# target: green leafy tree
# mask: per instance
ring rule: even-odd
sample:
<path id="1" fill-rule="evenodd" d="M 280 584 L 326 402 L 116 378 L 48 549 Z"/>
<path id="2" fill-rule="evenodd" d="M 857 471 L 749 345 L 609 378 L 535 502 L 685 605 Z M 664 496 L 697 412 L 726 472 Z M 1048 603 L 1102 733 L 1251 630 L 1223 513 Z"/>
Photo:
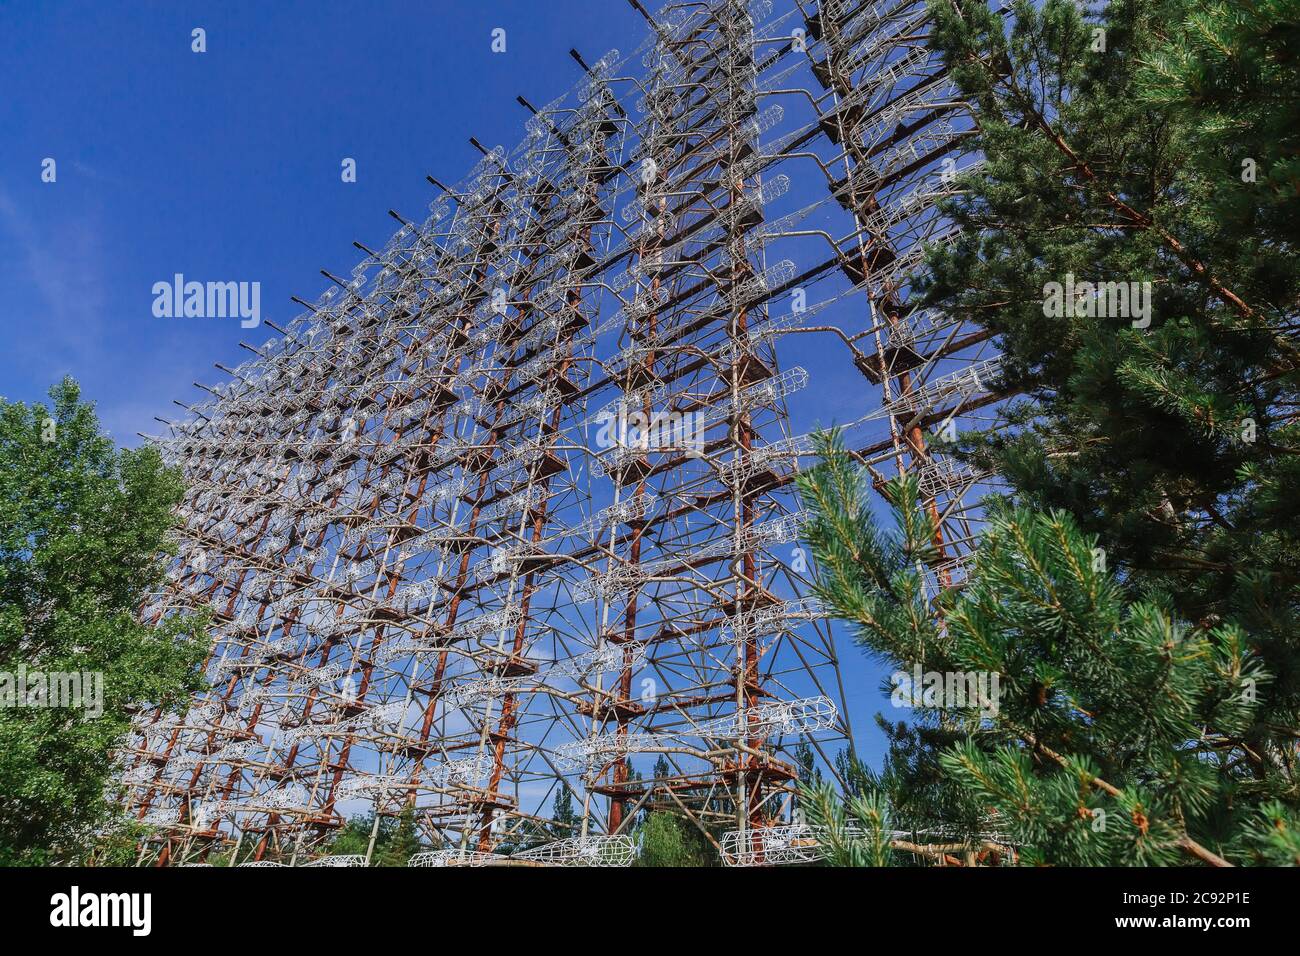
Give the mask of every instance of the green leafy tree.
<path id="1" fill-rule="evenodd" d="M 695 825 L 680 814 L 665 810 L 656 810 L 648 813 L 637 829 L 638 854 L 635 865 L 641 867 L 709 867 L 719 865 L 718 854 L 709 841 Z"/>
<path id="2" fill-rule="evenodd" d="M 126 817 L 112 820 L 98 832 L 94 845 L 93 854 L 84 860 L 87 864 L 102 867 L 121 867 L 138 865 L 141 844 L 150 834 L 150 828 Z M 76 862 L 83 861 L 79 857 Z"/>
<path id="3" fill-rule="evenodd" d="M 370 866 L 393 867 L 405 867 L 411 857 L 422 849 L 414 816 L 414 809 L 407 807 L 398 816 L 380 815 L 376 826 L 376 816 L 373 810 L 367 814 L 353 816 L 335 835 L 329 846 L 328 853 L 333 856 L 355 855 L 365 856 L 370 852 Z M 374 837 L 374 848 L 370 850 L 372 833 Z"/>
<path id="4" fill-rule="evenodd" d="M 1296 641 L 1300 590 L 1300 429 L 1295 417 L 1300 356 L 1296 341 L 1300 262 L 1295 250 L 1300 72 L 1296 2 L 1193 3 L 1189 0 L 1121 0 L 1087 13 L 1068 0 L 1014 3 L 1010 27 L 984 3 L 932 0 L 933 41 L 976 108 L 979 127 L 973 143 L 988 159 L 945 207 L 963 235 L 952 247 L 932 252 L 934 277 L 926 292 L 930 306 L 979 324 L 996 337 L 1003 358 L 1001 387 L 1020 394 L 1007 429 L 964 433 L 955 451 L 1008 480 L 1015 503 L 1043 514 L 1063 509 L 1095 544 L 1128 600 L 1150 602 L 1203 639 L 1228 629 L 1271 679 L 1246 721 L 1216 742 L 1222 759 L 1246 771 L 1251 794 L 1292 804 L 1297 797 L 1295 733 L 1300 723 L 1300 642 Z M 1151 283 L 1147 316 L 1097 314 L 1096 298 L 1084 295 L 1061 314 L 1045 315 L 1050 285 L 1069 278 L 1092 282 Z M 1255 181 L 1243 180 L 1245 158 L 1257 165 Z"/>
<path id="5" fill-rule="evenodd" d="M 817 594 L 877 659 L 906 673 L 912 669 L 963 677 L 962 692 L 917 700 L 917 723 L 945 729 L 953 741 L 935 754 L 944 775 L 934 785 L 960 813 L 924 823 L 971 848 L 1014 845 L 1022 862 L 1061 865 L 1161 865 L 1192 862 L 1294 862 L 1295 803 L 1280 804 L 1256 784 L 1252 768 L 1227 746 L 1257 719 L 1259 691 L 1271 678 L 1247 645 L 1240 625 L 1227 622 L 1208 629 L 1189 623 L 1155 600 L 1131 601 L 1119 581 L 1094 560 L 1094 541 L 1064 512 L 1039 513 L 995 503 L 965 586 L 932 594 L 920 569 L 935 557 L 933 519 L 919 503 L 915 478 L 898 479 L 887 486 L 893 527 L 887 531 L 871 513 L 869 484 L 837 438 L 821 436 L 822 463 L 798 479 L 811 518 L 806 535 L 818 562 Z M 850 804 L 869 841 L 840 860 L 879 862 L 870 837 L 890 815 L 880 792 L 866 791 Z M 822 794 L 820 819 L 836 819 Z"/>
<path id="6" fill-rule="evenodd" d="M 82 709 L 41 706 L 0 707 L 0 864 L 38 864 L 83 859 L 99 833 L 113 834 L 112 755 L 128 731 L 131 715 L 144 707 L 176 703 L 201 685 L 198 666 L 206 649 L 201 618 L 175 616 L 154 624 L 142 624 L 137 614 L 144 597 L 161 583 L 174 508 L 184 492 L 180 477 L 150 448 L 119 451 L 101 431 L 92 405 L 80 401 L 79 387 L 68 378 L 51 390 L 51 406 L 0 401 L 0 669 L 7 677 L 25 671 L 101 674 L 104 712 L 93 719 Z"/>
<path id="7" fill-rule="evenodd" d="M 209 853 L 205 861 L 214 867 L 229 867 L 234 866 L 234 846 L 218 850 Z"/>
<path id="8" fill-rule="evenodd" d="M 352 817 L 335 833 L 328 850 L 328 855 L 339 856 L 367 855 L 370 844 L 371 833 L 375 832 L 376 846 L 381 840 L 386 841 L 390 838 L 394 822 L 392 817 L 381 816 L 376 830 L 375 814 L 372 810 L 369 814 L 359 814 Z"/>

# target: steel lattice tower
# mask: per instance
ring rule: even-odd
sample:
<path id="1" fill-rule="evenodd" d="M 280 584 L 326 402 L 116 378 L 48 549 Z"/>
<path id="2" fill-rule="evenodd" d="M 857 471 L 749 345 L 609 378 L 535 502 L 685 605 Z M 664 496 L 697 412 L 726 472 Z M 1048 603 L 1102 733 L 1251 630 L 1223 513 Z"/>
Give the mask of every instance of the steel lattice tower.
<path id="1" fill-rule="evenodd" d="M 629 58 L 614 52 L 589 65 L 576 89 L 531 114 L 518 146 L 488 150 L 463 182 L 438 189 L 424 221 L 406 221 L 382 248 L 371 251 L 282 330 L 156 442 L 190 481 L 178 556 L 145 619 L 206 607 L 213 616 L 209 690 L 182 713 L 142 713 L 122 764 L 128 807 L 153 830 L 159 863 L 195 862 L 231 842 L 249 860 L 314 861 L 350 811 L 412 812 L 431 850 L 412 862 L 627 864 L 632 820 L 644 807 L 671 806 L 715 832 L 729 864 L 811 860 L 817 849 L 794 812 L 795 744 L 810 742 L 822 767 L 850 735 L 831 630 L 808 592 L 793 478 L 813 449 L 794 423 L 815 419 L 820 399 L 789 354 L 816 341 L 824 354 L 815 373 L 852 386 L 856 409 L 845 435 L 878 480 L 914 470 L 943 532 L 932 585 L 959 585 L 984 478 L 926 449 L 926 429 L 996 417 L 1001 397 L 985 387 L 996 361 L 985 335 L 915 307 L 910 291 L 926 245 L 952 238 L 934 204 L 975 161 L 963 148 L 974 123 L 927 47 L 924 2 L 672 3 L 650 15 L 650 35 Z M 542 836 L 557 788 L 570 788 L 579 813 L 572 833 Z"/>

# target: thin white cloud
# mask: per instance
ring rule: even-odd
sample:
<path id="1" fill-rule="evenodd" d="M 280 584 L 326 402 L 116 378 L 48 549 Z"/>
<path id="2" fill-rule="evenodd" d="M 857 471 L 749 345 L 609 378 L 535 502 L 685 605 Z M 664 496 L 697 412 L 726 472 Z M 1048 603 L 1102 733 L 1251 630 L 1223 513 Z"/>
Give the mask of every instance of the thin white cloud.
<path id="1" fill-rule="evenodd" d="M 0 226 L 13 239 L 22 259 L 16 268 L 11 266 L 16 281 L 27 280 L 35 289 L 43 307 L 37 315 L 11 316 L 12 321 L 30 321 L 40 332 L 27 338 L 27 358 L 35 362 L 47 378 L 71 369 L 86 368 L 98 357 L 105 303 L 105 269 L 101 233 L 90 212 L 69 223 L 39 227 L 0 189 Z"/>

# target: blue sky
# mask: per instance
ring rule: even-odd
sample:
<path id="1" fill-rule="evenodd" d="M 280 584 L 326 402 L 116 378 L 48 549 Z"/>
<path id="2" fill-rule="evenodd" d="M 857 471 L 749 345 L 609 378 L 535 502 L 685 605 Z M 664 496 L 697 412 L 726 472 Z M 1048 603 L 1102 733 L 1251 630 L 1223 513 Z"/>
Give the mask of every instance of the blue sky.
<path id="1" fill-rule="evenodd" d="M 577 82 L 581 70 L 566 52 L 575 45 L 590 63 L 614 46 L 630 50 L 644 35 L 644 22 L 625 2 L 249 2 L 7 3 L 0 5 L 0 66 L 6 79 L 4 143 L 0 148 L 0 286 L 5 289 L 4 349 L 0 356 L 0 395 L 33 400 L 66 372 L 78 378 L 119 441 L 156 429 L 154 414 L 170 417 L 171 399 L 195 396 L 191 382 L 224 378 L 211 363 L 234 365 L 249 357 L 238 341 L 261 342 L 270 330 L 241 330 L 236 319 L 155 319 L 151 286 L 180 272 L 197 280 L 261 281 L 263 316 L 284 321 L 296 313 L 290 294 L 313 300 L 323 286 L 321 267 L 345 276 L 358 257 L 352 241 L 379 246 L 392 232 L 391 208 L 419 220 L 434 192 L 425 175 L 455 183 L 479 156 L 467 139 L 514 145 L 527 115 L 514 96 L 542 103 Z M 507 30 L 507 53 L 490 52 L 491 29 Z M 192 28 L 207 30 L 207 53 L 191 52 Z M 357 183 L 341 182 L 342 158 L 357 160 Z M 48 156 L 57 162 L 57 182 L 41 182 L 41 163 Z"/>
<path id="2" fill-rule="evenodd" d="M 12 400 L 36 401 L 65 373 L 78 378 L 111 434 L 123 444 L 160 429 L 152 416 L 177 417 L 173 399 L 192 400 L 200 394 L 190 383 L 224 380 L 212 363 L 235 366 L 250 356 L 238 342 L 261 343 L 272 330 L 240 328 L 238 318 L 172 319 L 154 317 L 152 285 L 182 272 L 188 279 L 261 282 L 263 317 L 283 323 L 298 312 L 289 295 L 313 301 L 325 284 L 320 268 L 345 276 L 358 258 L 353 239 L 377 249 L 394 231 L 388 208 L 419 221 L 434 193 L 425 175 L 456 183 L 479 157 L 469 136 L 489 147 L 518 143 L 527 114 L 514 98 L 521 93 L 539 107 L 577 82 L 581 70 L 567 53 L 574 46 L 592 63 L 613 47 L 629 53 L 646 34 L 645 21 L 623 0 L 504 0 L 339 2 L 92 2 L 0 3 L 0 70 L 6 81 L 3 140 L 0 144 L 0 287 L 4 292 L 0 395 Z M 887 704 L 877 691 L 881 674 L 845 641 L 841 651 L 861 753 L 875 763 L 881 744 L 870 715 Z M 850 418 L 864 393 L 825 387 L 817 398 L 821 421 Z M 357 182 L 343 183 L 339 166 L 346 156 L 357 160 Z M 491 31 L 506 29 L 507 53 L 491 52 Z M 207 52 L 191 52 L 191 30 L 205 29 Z M 42 161 L 57 163 L 57 182 L 41 182 Z M 813 336 L 793 337 L 815 363 Z"/>

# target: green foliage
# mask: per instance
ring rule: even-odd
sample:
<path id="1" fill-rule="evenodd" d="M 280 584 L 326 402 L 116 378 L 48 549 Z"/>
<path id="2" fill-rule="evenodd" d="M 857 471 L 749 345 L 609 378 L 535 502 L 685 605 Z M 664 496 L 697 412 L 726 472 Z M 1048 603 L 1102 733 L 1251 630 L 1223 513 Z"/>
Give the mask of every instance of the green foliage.
<path id="1" fill-rule="evenodd" d="M 1210 198 L 1217 218 L 1234 232 L 1252 232 L 1268 241 L 1288 244 L 1293 251 L 1300 236 L 1300 127 L 1296 122 L 1300 101 L 1300 0 L 1220 0 L 1192 6 L 1135 76 L 1142 102 L 1176 117 L 1190 129 L 1191 163 L 1216 184 Z M 1253 163 L 1255 177 L 1248 172 Z"/>
<path id="2" fill-rule="evenodd" d="M 113 810 L 104 793 L 112 778 L 111 755 L 127 733 L 131 714 L 147 706 L 174 704 L 199 687 L 198 665 L 206 649 L 202 619 L 173 617 L 149 626 L 136 618 L 143 597 L 162 580 L 168 532 L 174 525 L 172 510 L 184 491 L 178 473 L 164 467 L 154 449 L 119 450 L 101 433 L 92 405 L 80 402 L 78 385 L 68 379 L 51 389 L 52 407 L 0 401 L 0 671 L 99 672 L 103 678 L 104 713 L 95 720 L 68 708 L 22 707 L 0 709 L 0 864 L 40 864 L 81 859 L 93 846 L 96 831 L 111 832 Z"/>
<path id="3" fill-rule="evenodd" d="M 371 866 L 405 867 L 411 857 L 422 849 L 412 807 L 406 807 L 399 815 L 388 839 L 382 847 L 377 843 L 375 851 L 371 858 Z"/>
<path id="4" fill-rule="evenodd" d="M 344 826 L 338 830 L 330 844 L 328 854 L 337 856 L 352 855 L 366 855 L 369 847 L 370 837 L 375 824 L 375 816 L 373 811 L 366 815 L 356 815 L 350 818 Z M 391 835 L 394 823 L 392 817 L 380 817 L 377 840 L 381 837 L 387 840 Z"/>
<path id="5" fill-rule="evenodd" d="M 635 865 L 641 867 L 709 867 L 719 865 L 718 853 L 694 824 L 677 813 L 657 809 L 647 814 L 637 830 L 636 837 L 639 849 Z"/>
<path id="6" fill-rule="evenodd" d="M 836 772 L 843 785 L 846 794 L 853 796 L 874 785 L 874 779 L 871 771 L 846 747 L 836 753 L 835 762 Z"/>
<path id="7" fill-rule="evenodd" d="M 877 659 L 902 671 L 980 672 L 1000 677 L 995 699 L 925 702 L 918 708 L 917 725 L 942 734 L 900 758 L 895 751 L 878 787 L 910 810 L 906 829 L 942 829 L 973 845 L 989 830 L 1019 847 L 1022 861 L 1063 865 L 1144 865 L 1188 862 L 1189 841 L 1243 863 L 1286 853 L 1285 826 L 1257 832 L 1272 800 L 1236 744 L 1256 719 L 1257 694 L 1271 679 L 1235 624 L 1195 628 L 1152 601 L 1131 600 L 1120 583 L 1093 560 L 1093 541 L 1065 512 L 1038 513 L 995 503 L 965 586 L 929 599 L 915 558 L 928 552 L 934 527 L 918 501 L 915 479 L 898 479 L 887 488 L 896 533 L 886 533 L 866 509 L 863 475 L 834 435 L 818 438 L 824 462 L 798 479 L 811 516 L 806 535 L 818 560 L 817 594 Z M 887 816 L 879 791 L 867 785 L 849 806 L 853 817 Z M 881 858 L 869 840 L 860 847 L 831 847 L 840 861 Z M 839 821 L 827 791 L 821 794 L 817 819 Z"/>
<path id="8" fill-rule="evenodd" d="M 1300 815 L 1276 800 L 1264 805 L 1257 816 L 1249 824 L 1246 836 L 1249 848 L 1257 862 L 1262 865 L 1285 866 L 1300 866 Z"/>
<path id="9" fill-rule="evenodd" d="M 804 785 L 815 785 L 821 783 L 822 775 L 820 769 L 815 766 L 815 755 L 811 746 L 805 741 L 800 741 L 793 750 L 793 756 L 798 769 L 800 783 Z"/>
<path id="10" fill-rule="evenodd" d="M 651 776 L 653 780 L 662 781 L 667 779 L 673 775 L 671 766 L 666 758 L 663 754 L 659 754 L 652 768 Z"/>
<path id="11" fill-rule="evenodd" d="M 372 833 L 375 837 L 374 849 L 370 856 L 370 867 L 405 867 L 411 857 L 422 850 L 412 808 L 405 808 L 399 816 L 380 815 L 377 830 L 375 813 L 354 816 L 337 832 L 328 849 L 328 854 L 334 856 L 352 855 L 367 856 Z"/>
<path id="12" fill-rule="evenodd" d="M 578 820 L 573 801 L 572 792 L 567 785 L 561 784 L 553 802 L 552 822 L 548 829 L 555 839 L 565 839 L 575 835 L 575 825 Z"/>
<path id="13" fill-rule="evenodd" d="M 134 866 L 138 862 L 141 842 L 149 835 L 149 828 L 132 819 L 118 817 L 99 830 L 94 844 L 93 855 L 84 862 L 101 867 L 117 867 Z"/>
<path id="14" fill-rule="evenodd" d="M 1300 355 L 1295 339 L 1300 270 L 1295 244 L 1300 197 L 1296 144 L 1300 131 L 1300 5 L 1294 0 L 1194 3 L 1189 0 L 1123 0 L 1090 15 L 1066 0 L 1014 4 L 1011 30 L 982 4 L 934 0 L 935 43 L 980 111 L 977 145 L 989 159 L 945 209 L 965 233 L 951 248 L 933 251 L 934 278 L 926 292 L 930 305 L 983 326 L 996 337 L 1003 358 L 1003 386 L 1022 393 L 1009 428 L 961 435 L 957 453 L 1006 477 L 1016 503 L 1042 513 L 1063 509 L 1103 549 L 1113 585 L 1207 635 L 1230 634 L 1273 678 L 1247 723 L 1221 744 L 1248 767 L 1253 789 L 1293 803 L 1298 799 L 1294 729 L 1300 725 L 1300 648 L 1296 641 L 1300 576 L 1300 425 L 1295 422 Z M 1044 316 L 1044 286 L 1069 274 L 1092 281 L 1151 281 L 1154 291 L 1149 328 L 1134 328 L 1128 318 Z M 1242 182 L 1245 158 L 1256 161 L 1259 182 Z M 1097 29 L 1105 30 L 1105 51 L 1094 50 Z"/>
<path id="15" fill-rule="evenodd" d="M 795 796 L 793 805 L 796 810 L 802 807 L 806 798 L 804 791 L 821 786 L 823 782 L 823 777 L 820 769 L 815 764 L 815 755 L 812 747 L 805 741 L 801 741 L 794 747 L 792 755 L 798 770 L 798 779 L 801 790 L 800 794 Z"/>
<path id="16" fill-rule="evenodd" d="M 882 793 L 872 790 L 863 791 L 842 802 L 830 785 L 820 783 L 802 790 L 801 802 L 808 824 L 820 828 L 824 835 L 822 845 L 827 865 L 839 867 L 879 867 L 895 865 L 895 852 L 892 848 L 893 831 L 889 801 Z"/>
<path id="17" fill-rule="evenodd" d="M 949 774 L 942 768 L 940 757 L 946 749 L 967 739 L 967 731 L 938 715 L 921 715 L 921 719 L 908 723 L 904 721 L 890 722 L 883 714 L 876 714 L 876 722 L 888 742 L 883 769 L 877 774 L 859 765 L 845 792 L 849 797 L 874 790 L 888 796 L 896 820 L 907 823 L 908 827 L 923 830 L 939 829 L 946 832 L 973 836 L 985 829 L 987 813 L 950 783 Z"/>

